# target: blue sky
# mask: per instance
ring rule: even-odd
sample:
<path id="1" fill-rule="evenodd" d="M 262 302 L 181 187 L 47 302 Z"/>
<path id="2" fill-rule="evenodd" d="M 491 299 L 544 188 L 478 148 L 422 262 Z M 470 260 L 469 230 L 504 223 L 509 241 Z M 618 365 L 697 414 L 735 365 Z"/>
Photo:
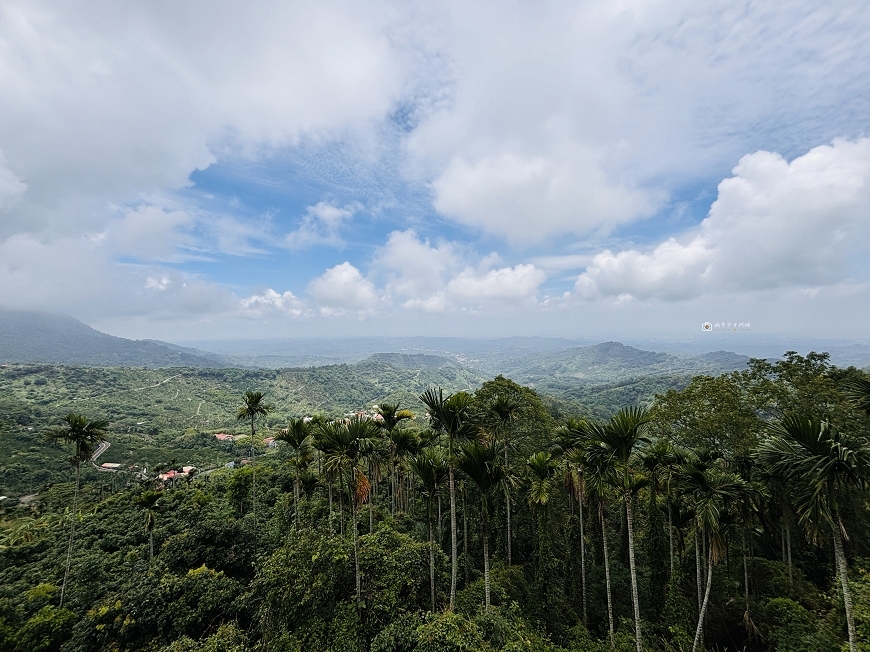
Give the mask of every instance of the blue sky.
<path id="1" fill-rule="evenodd" d="M 769 4 L 689 1 L 412 3 L 205 3 L 11 2 L 0 11 L 0 307 L 64 311 L 114 334 L 173 340 L 375 334 L 522 335 L 617 338 L 694 338 L 703 322 L 721 313 L 752 324 L 758 336 L 826 336 L 864 339 L 870 313 L 867 239 L 870 222 L 870 8 L 859 2 Z"/>

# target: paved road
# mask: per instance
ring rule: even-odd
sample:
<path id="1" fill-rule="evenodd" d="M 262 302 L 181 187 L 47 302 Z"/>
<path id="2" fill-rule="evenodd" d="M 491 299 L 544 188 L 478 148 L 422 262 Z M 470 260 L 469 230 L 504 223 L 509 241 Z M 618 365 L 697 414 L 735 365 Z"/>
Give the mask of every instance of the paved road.
<path id="1" fill-rule="evenodd" d="M 96 462 L 97 458 L 103 453 L 111 446 L 110 442 L 103 440 L 99 445 L 92 456 L 91 459 L 92 462 Z"/>

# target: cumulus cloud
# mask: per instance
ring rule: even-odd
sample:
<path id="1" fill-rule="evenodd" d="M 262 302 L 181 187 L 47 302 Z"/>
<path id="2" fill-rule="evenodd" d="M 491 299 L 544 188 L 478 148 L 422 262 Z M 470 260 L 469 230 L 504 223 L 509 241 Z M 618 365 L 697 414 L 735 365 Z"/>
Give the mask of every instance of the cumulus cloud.
<path id="1" fill-rule="evenodd" d="M 336 206 L 328 202 L 322 201 L 313 206 L 309 206 L 300 226 L 294 231 L 288 234 L 285 239 L 287 247 L 293 250 L 297 250 L 313 245 L 327 245 L 338 246 L 343 244 L 340 234 L 340 228 L 343 222 L 351 219 L 360 208 L 358 204 L 341 207 Z"/>
<path id="2" fill-rule="evenodd" d="M 538 288 L 547 275 L 530 263 L 492 269 L 498 262 L 498 255 L 485 256 L 476 266 L 467 264 L 468 253 L 454 243 L 441 241 L 433 245 L 430 241 L 421 239 L 413 230 L 392 232 L 386 243 L 378 252 L 372 265 L 373 272 L 386 278 L 385 287 L 387 294 L 400 302 L 403 307 L 429 313 L 442 312 L 459 307 L 498 303 L 515 303 L 534 298 Z"/>
<path id="3" fill-rule="evenodd" d="M 458 301 L 466 303 L 477 303 L 491 301 L 515 302 L 533 298 L 538 288 L 546 278 L 545 273 L 530 264 L 520 264 L 513 267 L 505 267 L 480 273 L 472 268 L 467 268 L 447 284 L 447 294 Z"/>
<path id="4" fill-rule="evenodd" d="M 298 317 L 305 313 L 305 304 L 290 291 L 280 293 L 270 288 L 259 294 L 255 294 L 241 300 L 241 306 L 250 316 L 261 317 L 276 313 L 283 313 Z"/>
<path id="5" fill-rule="evenodd" d="M 308 286 L 308 293 L 319 305 L 322 313 L 327 315 L 352 311 L 363 313 L 377 310 L 381 302 L 377 289 L 372 282 L 364 278 L 359 270 L 347 261 L 326 270 L 322 275 L 312 280 Z"/>
<path id="6" fill-rule="evenodd" d="M 870 56 L 869 15 L 844 2 L 826 6 L 799 1 L 775 6 L 687 2 L 577 3 L 557 0 L 540 6 L 511 5 L 495 2 L 439 4 L 439 35 L 453 72 L 447 100 L 426 111 L 405 144 L 419 175 L 432 183 L 436 209 L 452 220 L 507 239 L 517 247 L 560 234 L 597 234 L 653 214 L 671 192 L 682 184 L 720 174 L 732 161 L 764 142 L 792 148 L 866 130 L 866 121 L 854 119 L 870 109 L 870 102 L 859 79 L 863 59 Z"/>
<path id="7" fill-rule="evenodd" d="M 433 245 L 429 240 L 421 239 L 413 229 L 402 231 L 395 231 L 390 234 L 384 246 L 379 249 L 372 264 L 374 272 L 385 278 L 385 288 L 390 295 L 402 301 L 412 300 L 416 301 L 430 296 L 442 290 L 451 276 L 463 268 L 465 264 L 461 253 L 454 243 L 441 241 Z"/>
<path id="8" fill-rule="evenodd" d="M 682 239 L 671 238 L 647 252 L 632 249 L 614 253 L 608 250 L 597 254 L 576 283 L 575 292 L 586 298 L 602 295 L 677 300 L 708 293 L 833 284 L 845 280 L 853 254 L 865 248 L 870 225 L 870 138 L 854 141 L 836 140 L 833 144 L 817 147 L 790 162 L 778 154 L 762 151 L 743 157 L 733 171 L 733 176 L 720 182 L 718 196 L 698 230 Z"/>
<path id="9" fill-rule="evenodd" d="M 435 206 L 441 213 L 461 223 L 504 237 L 515 246 L 536 244 L 553 235 L 567 233 L 581 234 L 605 229 L 652 214 L 659 205 L 663 196 L 610 182 L 600 170 L 600 162 L 593 153 L 583 153 L 570 160 L 540 156 L 522 156 L 512 152 L 470 160 L 463 157 L 453 158 L 434 182 Z"/>

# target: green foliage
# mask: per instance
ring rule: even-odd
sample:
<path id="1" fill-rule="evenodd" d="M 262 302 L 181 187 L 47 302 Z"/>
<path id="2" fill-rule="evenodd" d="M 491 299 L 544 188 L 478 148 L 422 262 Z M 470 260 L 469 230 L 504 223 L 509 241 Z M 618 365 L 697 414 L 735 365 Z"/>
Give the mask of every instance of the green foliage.
<path id="1" fill-rule="evenodd" d="M 479 630 L 472 621 L 456 613 L 447 612 L 442 614 L 430 614 L 427 618 L 425 623 L 417 629 L 418 645 L 414 648 L 414 652 L 490 652 Z"/>
<path id="2" fill-rule="evenodd" d="M 67 639 L 77 618 L 76 614 L 66 609 L 59 609 L 47 604 L 26 621 L 16 634 L 14 638 L 15 643 L 14 652 L 56 652 Z"/>
<path id="3" fill-rule="evenodd" d="M 246 635 L 235 623 L 227 623 L 220 626 L 216 632 L 200 643 L 188 637 L 184 636 L 163 648 L 160 652 L 247 652 L 251 649 Z"/>
<path id="4" fill-rule="evenodd" d="M 67 370 L 41 367 L 20 375 L 0 373 L 0 386 L 11 389 L 0 401 L 0 452 L 8 452 L 0 478 L 51 459 L 54 484 L 42 488 L 29 504 L 0 506 L 0 650 L 62 649 L 66 652 L 298 651 L 419 652 L 430 650 L 593 652 L 635 650 L 625 494 L 633 495 L 633 527 L 645 651 L 688 652 L 698 619 L 694 542 L 699 525 L 703 580 L 712 549 L 712 586 L 705 627 L 706 648 L 762 652 L 841 649 L 847 622 L 827 531 L 817 547 L 798 528 L 802 482 L 785 467 L 774 477 L 756 461 L 757 436 L 787 408 L 810 410 L 862 450 L 870 433 L 870 420 L 844 393 L 855 373 L 830 367 L 822 356 L 789 356 L 781 364 L 754 362 L 750 371 L 694 381 L 684 390 L 660 395 L 650 413 L 657 419 L 625 445 L 598 437 L 607 428 L 575 419 L 558 431 L 546 398 L 503 377 L 488 381 L 474 394 L 458 393 L 461 422 L 453 424 L 450 409 L 435 415 L 434 426 L 455 426 L 459 549 L 468 548 L 460 563 L 455 611 L 449 613 L 449 500 L 446 485 L 446 439 L 413 427 L 370 429 L 364 420 L 302 422 L 283 399 L 294 392 L 309 397 L 294 369 L 278 372 L 231 370 L 184 372 L 182 377 L 146 370 L 83 371 L 102 410 L 85 412 L 110 418 L 108 460 L 131 460 L 142 454 L 173 468 L 195 458 L 219 463 L 246 454 L 251 443 L 249 418 L 231 432 L 248 434 L 237 444 L 219 444 L 211 435 L 218 411 L 232 428 L 238 397 L 246 386 L 262 387 L 276 411 L 255 424 L 257 434 L 291 423 L 276 449 L 258 446 L 256 473 L 259 528 L 250 513 L 253 468 L 219 469 L 163 488 L 128 474 L 99 473 L 84 463 L 66 601 L 58 608 L 69 535 L 74 472 L 69 465 L 70 447 L 43 445 L 41 435 L 69 409 L 56 398 L 73 379 Z M 870 638 L 869 518 L 867 485 L 849 480 L 824 495 L 850 539 L 843 539 L 859 643 Z M 608 629 L 603 540 L 606 534 L 615 630 L 612 648 Z M 362 396 L 372 385 L 355 384 L 360 367 L 349 365 L 337 393 Z M 484 611 L 483 544 L 489 542 L 492 608 Z M 343 454 L 321 435 L 331 428 L 353 434 Z M 832 465 L 857 476 L 866 465 L 845 454 Z M 506 560 L 506 491 L 511 498 L 512 564 Z M 429 523 L 434 527 L 435 600 L 430 597 Z M 585 552 L 588 623 L 582 621 L 581 542 Z M 146 413 L 159 422 L 120 433 L 118 426 Z M 360 595 L 355 590 L 353 511 L 357 512 Z M 391 374 L 386 358 L 368 365 L 392 383 L 408 369 Z M 382 397 L 381 412 L 398 414 L 398 396 Z M 212 420 L 207 429 L 177 417 L 197 415 Z M 744 540 L 750 585 L 743 585 Z M 674 577 L 670 577 L 670 534 L 674 545 Z M 745 611 L 759 630 L 746 629 Z M 149 539 L 153 535 L 154 559 L 149 562 Z M 337 412 L 349 409 L 330 397 Z"/>
<path id="5" fill-rule="evenodd" d="M 771 598 L 764 607 L 764 635 L 774 650 L 786 652 L 822 652 L 836 648 L 831 647 L 832 642 L 820 634 L 818 626 L 819 618 L 800 604 L 788 598 Z"/>

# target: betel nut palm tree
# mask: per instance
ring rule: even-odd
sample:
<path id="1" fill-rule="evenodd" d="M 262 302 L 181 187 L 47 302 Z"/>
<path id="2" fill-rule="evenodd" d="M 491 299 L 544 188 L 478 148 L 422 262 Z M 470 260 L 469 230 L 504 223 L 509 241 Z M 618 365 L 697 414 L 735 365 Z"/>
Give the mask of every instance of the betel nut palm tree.
<path id="1" fill-rule="evenodd" d="M 108 421 L 103 419 L 90 419 L 82 415 L 70 412 L 63 419 L 63 425 L 53 429 L 46 434 L 46 441 L 73 444 L 74 448 L 74 453 L 70 460 L 76 471 L 75 487 L 71 513 L 71 522 L 65 568 L 59 603 L 60 608 L 64 602 L 70 567 L 75 528 L 77 503 L 80 487 L 80 468 L 82 463 L 90 460 L 97 445 L 103 441 Z"/>
<path id="2" fill-rule="evenodd" d="M 306 470 L 311 458 L 312 448 L 311 444 L 312 438 L 310 423 L 301 418 L 295 418 L 290 420 L 287 427 L 279 431 L 275 439 L 283 442 L 291 447 L 293 456 L 294 478 L 294 497 L 295 519 L 297 530 L 300 526 L 300 513 L 299 508 L 301 488 L 301 474 Z"/>
<path id="3" fill-rule="evenodd" d="M 347 422 L 328 424 L 320 428 L 319 446 L 324 455 L 324 470 L 329 474 L 338 476 L 342 483 L 346 478 L 350 492 L 350 498 L 352 513 L 352 531 L 354 552 L 355 588 L 357 603 L 361 598 L 361 579 L 359 562 L 357 515 L 358 506 L 368 499 L 371 486 L 360 465 L 373 450 L 372 441 L 376 435 L 376 428 L 370 420 L 352 416 Z"/>
<path id="4" fill-rule="evenodd" d="M 728 509 L 735 506 L 742 508 L 755 503 L 755 497 L 751 486 L 738 475 L 726 469 L 720 460 L 710 464 L 698 459 L 690 459 L 677 472 L 676 482 L 691 504 L 694 512 L 697 527 L 709 542 L 709 552 L 707 560 L 707 577 L 691 652 L 696 652 L 703 636 L 704 623 L 709 601 L 713 576 L 713 567 L 718 561 L 726 546 L 723 530 Z"/>
<path id="5" fill-rule="evenodd" d="M 489 410 L 495 422 L 495 430 L 498 437 L 501 441 L 504 455 L 504 471 L 509 474 L 509 464 L 508 451 L 511 445 L 511 439 L 513 423 L 521 411 L 521 404 L 510 396 L 497 395 L 495 399 L 489 406 Z M 505 482 L 504 487 L 506 510 L 506 560 L 509 567 L 512 563 L 511 501 L 509 483 Z"/>
<path id="6" fill-rule="evenodd" d="M 437 447 L 427 447 L 410 459 L 409 465 L 411 470 L 418 478 L 422 486 L 422 493 L 426 501 L 429 539 L 430 583 L 431 609 L 435 612 L 435 549 L 434 526 L 434 510 L 435 502 L 439 492 L 443 486 L 447 473 L 447 463 L 442 449 Z"/>
<path id="7" fill-rule="evenodd" d="M 588 455 L 600 458 L 603 465 L 613 465 L 615 473 L 609 476 L 622 495 L 625 507 L 628 540 L 632 603 L 634 614 L 636 649 L 641 652 L 643 648 L 640 619 L 639 596 L 635 558 L 635 550 L 632 501 L 638 490 L 645 485 L 645 477 L 632 467 L 639 461 L 635 459 L 639 446 L 650 441 L 644 434 L 649 418 L 646 410 L 638 407 L 623 408 L 611 417 L 607 424 L 597 430 Z"/>
<path id="8" fill-rule="evenodd" d="M 136 504 L 145 510 L 145 530 L 149 537 L 149 559 L 153 561 L 154 553 L 154 541 L 153 532 L 156 525 L 156 511 L 159 501 L 164 494 L 160 491 L 146 491 L 136 499 Z"/>
<path id="9" fill-rule="evenodd" d="M 397 475 L 397 468 L 400 462 L 415 452 L 413 448 L 414 439 L 411 434 L 398 429 L 403 421 L 413 419 L 415 415 L 409 410 L 400 408 L 400 403 L 382 403 L 376 407 L 376 411 L 380 418 L 375 424 L 384 431 L 387 440 L 390 470 L 391 513 L 395 515 L 398 506 L 399 482 Z"/>
<path id="10" fill-rule="evenodd" d="M 606 517 L 608 498 L 608 490 L 617 483 L 616 467 L 606 449 L 601 445 L 600 440 L 604 435 L 605 425 L 592 419 L 570 419 L 566 423 L 562 436 L 566 462 L 573 468 L 577 481 L 582 488 L 581 499 L 588 498 L 596 508 L 602 539 L 603 562 L 605 573 L 605 590 L 607 606 L 609 636 L 611 647 L 615 647 L 615 634 Z M 585 562 L 581 560 L 581 568 L 585 578 Z M 585 557 L 585 550 L 581 543 L 581 557 Z M 584 610 L 586 600 L 584 579 Z"/>
<path id="11" fill-rule="evenodd" d="M 506 475 L 500 461 L 500 453 L 495 446 L 476 441 L 465 442 L 461 449 L 461 453 L 456 460 L 456 467 L 477 486 L 481 499 L 482 536 L 484 567 L 485 609 L 489 610 L 491 599 L 490 564 L 489 555 L 489 526 L 490 500 L 493 490 L 505 481 Z"/>
<path id="12" fill-rule="evenodd" d="M 251 429 L 250 454 L 250 461 L 252 469 L 252 508 L 255 534 L 257 529 L 256 494 L 256 479 L 254 463 L 254 453 L 255 423 L 258 418 L 265 417 L 272 411 L 273 407 L 265 402 L 263 392 L 247 390 L 242 398 L 244 404 L 238 408 L 236 415 L 238 421 L 249 421 Z"/>
<path id="13" fill-rule="evenodd" d="M 456 453 L 455 446 L 461 440 L 469 437 L 477 431 L 473 398 L 468 392 L 457 392 L 445 398 L 442 389 L 431 388 L 418 397 L 428 410 L 431 430 L 447 436 L 448 483 L 449 489 L 451 528 L 451 575 L 449 607 L 452 612 L 455 604 L 458 566 L 455 475 Z"/>
<path id="14" fill-rule="evenodd" d="M 870 484 L 870 444 L 863 438 L 843 432 L 828 421 L 820 421 L 798 415 L 788 415 L 769 426 L 769 436 L 762 444 L 758 453 L 759 460 L 771 473 L 789 481 L 794 488 L 794 506 L 800 522 L 813 542 L 818 543 L 822 536 L 823 529 L 829 529 L 833 540 L 836 567 L 842 589 L 850 651 L 857 652 L 857 644 L 851 595 L 849 587 L 847 566 L 843 543 L 846 533 L 839 509 L 849 498 L 849 494 Z"/>

